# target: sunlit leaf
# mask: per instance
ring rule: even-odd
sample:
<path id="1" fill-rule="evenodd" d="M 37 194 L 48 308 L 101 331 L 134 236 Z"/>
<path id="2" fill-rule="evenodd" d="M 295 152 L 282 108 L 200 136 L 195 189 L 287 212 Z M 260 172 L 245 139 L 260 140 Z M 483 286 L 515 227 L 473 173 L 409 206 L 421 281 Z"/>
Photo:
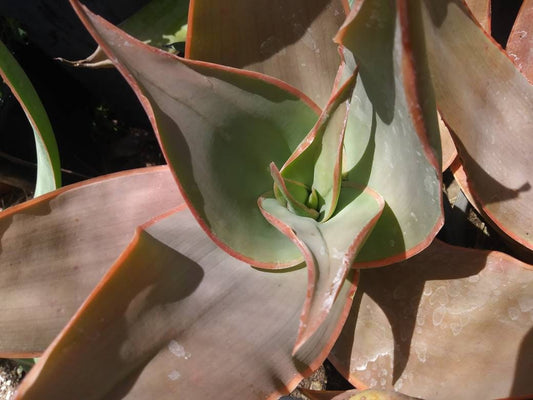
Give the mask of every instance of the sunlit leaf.
<path id="1" fill-rule="evenodd" d="M 533 224 L 531 178 L 533 170 L 533 140 L 531 134 L 533 123 L 533 87 L 516 68 L 508 57 L 474 21 L 462 2 L 458 0 L 443 2 L 439 0 L 424 0 L 420 11 L 428 50 L 429 62 L 439 109 L 443 117 L 454 133 L 459 154 L 468 178 L 472 193 L 479 203 L 483 211 L 499 229 L 524 246 L 533 249 L 532 228 Z"/>
<path id="2" fill-rule="evenodd" d="M 418 24 L 412 18 L 412 1 L 394 7 L 386 0 L 367 0 L 353 8 L 351 13 L 336 39 L 345 46 L 348 52 L 347 59 L 353 52 L 359 71 L 349 111 L 344 146 L 343 174 L 345 179 L 369 186 L 385 198 L 386 208 L 356 260 L 361 265 L 380 266 L 409 257 L 424 249 L 431 241 L 442 225 L 441 194 L 440 137 L 435 106 L 427 64 L 425 60 L 425 51 Z"/>
<path id="3" fill-rule="evenodd" d="M 345 282 L 326 323 L 295 355 L 291 355 L 299 324 L 299 314 L 306 291 L 306 268 L 271 272 L 251 268 L 222 251 L 206 235 L 187 209 L 156 219 L 143 227 L 97 288 L 22 383 L 16 399 L 124 399 L 188 400 L 247 397 L 277 400 L 280 395 L 288 393 L 305 376 L 320 365 L 330 350 L 348 314 L 355 288 L 352 282 L 354 270 Z M 60 380 L 49 380 L 50 376 L 62 376 Z"/>
<path id="4" fill-rule="evenodd" d="M 133 235 L 137 226 L 183 202 L 168 168 L 163 166 L 130 171 L 98 178 L 60 189 L 0 213 L 0 291 L 2 299 L 0 303 L 0 355 L 4 357 L 17 357 L 37 355 L 43 351 L 60 331 L 126 246 Z"/>
<path id="5" fill-rule="evenodd" d="M 483 28 L 486 32 L 490 34 L 491 30 L 491 0 L 465 0 L 470 10 L 475 18 Z"/>
<path id="6" fill-rule="evenodd" d="M 185 60 L 150 47 L 134 39 L 73 1 L 73 5 L 88 28 L 131 85 L 141 100 L 159 138 L 163 151 L 194 214 L 213 240 L 233 255 L 258 266 L 274 266 L 293 265 L 301 259 L 295 246 L 264 219 L 257 206 L 257 198 L 273 186 L 269 166 L 271 162 L 281 166 L 315 123 L 318 109 L 313 103 L 296 90 L 274 79 L 258 74 L 210 64 Z"/>
<path id="7" fill-rule="evenodd" d="M 35 190 L 35 196 L 39 196 L 45 193 L 53 190 L 61 186 L 61 175 L 59 154 L 54 134 L 45 110 L 31 82 L 18 63 L 4 44 L 0 41 L 0 76 L 9 87 L 23 109 L 33 129 L 37 156 L 37 180 Z M 17 132 L 11 132 L 8 134 L 17 134 Z"/>
<path id="8" fill-rule="evenodd" d="M 533 382 L 530 378 L 533 358 L 533 339 L 531 325 L 533 314 L 533 267 L 501 253 L 455 247 L 436 241 L 422 253 L 404 262 L 387 267 L 361 271 L 361 277 L 352 312 L 330 358 L 336 367 L 359 388 L 372 387 L 389 390 L 393 389 L 409 395 L 429 399 L 454 399 L 495 398 L 533 394 Z"/>
<path id="9" fill-rule="evenodd" d="M 324 106 L 328 100 L 339 62 L 337 46 L 331 41 L 345 18 L 342 0 L 216 0 L 192 0 L 189 21 L 186 57 L 255 71 L 279 78 L 306 93 L 320 106 Z"/>
<path id="10" fill-rule="evenodd" d="M 529 82 L 533 84 L 533 26 L 532 22 L 533 18 L 533 0 L 524 0 L 518 14 L 508 39 L 506 50 L 519 70 L 525 75 Z"/>
<path id="11" fill-rule="evenodd" d="M 384 202 L 380 195 L 372 191 L 350 186 L 347 182 L 342 187 L 336 213 L 331 219 L 322 223 L 311 218 L 299 216 L 289 211 L 274 198 L 263 197 L 258 201 L 265 218 L 291 239 L 298 247 L 302 253 L 308 269 L 308 286 L 306 299 L 300 320 L 298 335 L 295 346 L 295 350 L 299 349 L 319 328 L 322 323 L 327 319 L 350 268 L 357 254 L 383 211 Z"/>

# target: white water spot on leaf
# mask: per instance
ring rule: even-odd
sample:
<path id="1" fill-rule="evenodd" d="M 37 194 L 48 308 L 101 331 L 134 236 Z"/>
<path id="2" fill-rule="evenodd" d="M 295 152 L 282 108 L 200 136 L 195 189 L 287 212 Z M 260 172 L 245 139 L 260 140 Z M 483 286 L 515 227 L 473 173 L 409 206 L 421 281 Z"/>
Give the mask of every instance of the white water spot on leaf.
<path id="1" fill-rule="evenodd" d="M 191 357 L 190 353 L 185 351 L 184 347 L 176 341 L 172 339 L 168 345 L 168 347 L 169 351 L 177 357 L 179 358 L 183 358 L 187 360 Z"/>
<path id="2" fill-rule="evenodd" d="M 519 317 L 520 312 L 518 308 L 514 307 L 509 307 L 508 311 L 508 315 L 511 320 L 517 320 Z"/>
<path id="3" fill-rule="evenodd" d="M 425 313 L 421 312 L 420 311 L 417 315 L 416 320 L 416 324 L 419 326 L 423 326 L 425 322 L 426 317 Z"/>
<path id="4" fill-rule="evenodd" d="M 446 308 L 443 306 L 439 306 L 433 311 L 432 320 L 434 326 L 439 326 L 442 322 L 446 313 Z"/>
<path id="5" fill-rule="evenodd" d="M 422 363 L 425 363 L 427 358 L 427 345 L 424 343 L 419 343 L 415 348 L 415 352 L 419 361 Z"/>
<path id="6" fill-rule="evenodd" d="M 179 371 L 173 370 L 168 374 L 168 378 L 173 381 L 174 381 L 180 378 L 181 377 L 181 373 L 180 375 Z"/>
<path id="7" fill-rule="evenodd" d="M 517 302 L 518 300 L 519 307 L 522 312 L 528 312 L 532 310 L 533 310 L 533 296 L 524 296 L 526 295 L 518 297 Z"/>
<path id="8" fill-rule="evenodd" d="M 450 327 L 454 336 L 457 336 L 462 331 L 462 327 L 460 323 L 457 323 L 455 322 L 450 324 Z"/>
<path id="9" fill-rule="evenodd" d="M 449 300 L 446 288 L 445 286 L 439 286 L 430 298 L 428 302 L 432 305 L 437 304 L 437 303 L 442 306 L 448 304 Z"/>
<path id="10" fill-rule="evenodd" d="M 342 251 L 340 251 L 336 248 L 332 248 L 331 254 L 333 259 L 343 259 L 345 255 L 346 254 Z"/>

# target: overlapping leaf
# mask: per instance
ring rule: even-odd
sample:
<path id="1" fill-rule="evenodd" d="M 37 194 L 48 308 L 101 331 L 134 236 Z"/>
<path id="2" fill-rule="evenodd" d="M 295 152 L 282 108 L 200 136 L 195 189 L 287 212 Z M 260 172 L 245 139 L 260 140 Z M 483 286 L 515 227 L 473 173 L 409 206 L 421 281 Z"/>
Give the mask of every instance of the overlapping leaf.
<path id="1" fill-rule="evenodd" d="M 200 223 L 217 243 L 232 254 L 255 265 L 278 266 L 293 264 L 301 259 L 295 246 L 264 219 L 257 206 L 257 198 L 272 186 L 269 163 L 283 164 L 316 121 L 316 106 L 294 89 L 274 79 L 254 73 L 203 63 L 184 60 L 150 47 L 130 37 L 73 1 L 73 5 L 88 28 L 135 90 L 151 119 L 167 159 L 189 204 Z"/>
<path id="2" fill-rule="evenodd" d="M 356 260 L 359 266 L 380 266 L 408 257 L 420 251 L 428 245 L 443 223 L 441 212 L 440 141 L 435 105 L 425 58 L 424 45 L 416 24 L 411 19 L 407 4 L 399 1 L 398 6 L 391 6 L 389 1 L 368 0 L 355 6 L 336 39 L 346 47 L 348 58 L 355 57 L 359 72 L 349 111 L 344 143 L 343 178 L 369 186 L 385 198 L 386 204 L 383 214 Z"/>
<path id="3" fill-rule="evenodd" d="M 96 285 L 133 236 L 136 227 L 151 218 L 183 202 L 167 167 L 154 167 L 146 169 L 124 172 L 66 187 L 0 213 L 0 290 L 2 297 L 0 304 L 0 354 L 5 357 L 33 356 L 44 351 Z"/>
<path id="4" fill-rule="evenodd" d="M 189 21 L 186 57 L 255 71 L 279 78 L 304 92 L 320 106 L 327 104 L 339 62 L 337 47 L 331 40 L 344 20 L 345 15 L 341 0 L 294 0 L 289 2 L 282 0 L 224 0 L 220 1 L 202 0 L 192 0 Z"/>
<path id="5" fill-rule="evenodd" d="M 0 76 L 10 88 L 22 107 L 33 129 L 37 156 L 37 178 L 35 190 L 35 196 L 39 196 L 45 193 L 53 190 L 61 186 L 61 175 L 59 154 L 54 134 L 45 110 L 31 82 L 20 66 L 2 42 L 0 40 Z"/>
<path id="6" fill-rule="evenodd" d="M 308 279 L 309 283 L 294 351 L 299 349 L 319 328 L 322 323 L 327 320 L 335 301 L 344 301 L 339 296 L 340 291 L 357 254 L 383 211 L 384 203 L 382 198 L 375 192 L 350 186 L 346 183 L 341 190 L 339 201 L 335 215 L 326 222 L 321 223 L 311 218 L 299 216 L 289 211 L 273 198 L 260 198 L 259 205 L 264 215 L 269 221 L 288 236 L 302 251 L 308 270 Z"/>
<path id="7" fill-rule="evenodd" d="M 529 82 L 533 84 L 533 28 L 531 22 L 533 18 L 533 0 L 524 0 L 521 7 L 514 24 L 507 43 L 506 50 L 519 70 L 525 75 Z"/>
<path id="8" fill-rule="evenodd" d="M 468 178 L 472 193 L 482 210 L 499 229 L 530 250 L 533 246 L 531 231 L 533 214 L 530 206 L 533 201 L 533 193 L 530 182 L 533 170 L 531 130 L 533 126 L 533 87 L 515 67 L 507 56 L 472 19 L 468 10 L 461 1 L 449 0 L 444 2 L 436 0 L 424 0 L 417 18 L 422 19 L 428 51 L 428 57 L 439 108 L 445 120 L 454 132 L 460 157 Z"/>
<path id="9" fill-rule="evenodd" d="M 306 272 L 304 268 L 267 272 L 251 268 L 222 251 L 205 234 L 187 209 L 154 220 L 140 229 L 132 242 L 87 301 L 22 383 L 16 399 L 37 399 L 52 398 L 57 400 L 79 398 L 104 399 L 165 399 L 237 398 L 242 396 L 274 400 L 287 393 L 305 376 L 320 365 L 331 349 L 349 311 L 355 288 L 353 282 L 355 270 L 346 280 L 325 324 L 292 356 L 292 348 L 298 329 L 300 308 L 306 292 Z M 49 380 L 50 376 L 62 376 L 61 380 Z"/>
<path id="10" fill-rule="evenodd" d="M 361 271 L 361 278 L 352 312 L 330 358 L 338 368 L 359 388 L 372 387 L 396 390 L 412 396 L 431 399 L 501 398 L 510 396 L 529 395 L 533 392 L 533 383 L 530 378 L 533 356 L 533 339 L 531 325 L 533 314 L 533 267 L 518 261 L 502 253 L 460 248 L 436 241 L 422 253 L 404 262 L 388 267 Z M 456 382 L 468 382 L 460 386 Z"/>

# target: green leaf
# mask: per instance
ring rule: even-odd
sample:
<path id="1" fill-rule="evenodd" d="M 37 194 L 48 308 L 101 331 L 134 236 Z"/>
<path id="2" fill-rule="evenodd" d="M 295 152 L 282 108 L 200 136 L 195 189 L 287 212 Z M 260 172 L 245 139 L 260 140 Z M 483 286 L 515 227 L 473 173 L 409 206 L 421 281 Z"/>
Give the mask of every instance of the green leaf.
<path id="1" fill-rule="evenodd" d="M 344 143 L 343 172 L 345 179 L 369 186 L 385 198 L 386 204 L 383 214 L 356 260 L 358 266 L 382 266 L 410 257 L 429 245 L 443 223 L 441 193 L 440 138 L 436 110 L 420 27 L 412 17 L 411 2 L 401 2 L 396 6 L 385 0 L 366 0 L 352 11 L 336 40 L 346 47 L 346 60 L 355 59 L 359 71 L 349 111 Z"/>
<path id="2" fill-rule="evenodd" d="M 443 117 L 454 133 L 459 154 L 466 173 L 473 196 L 483 211 L 497 228 L 528 249 L 533 249 L 533 235 L 531 231 L 533 224 L 531 179 L 533 170 L 533 140 L 531 134 L 533 123 L 533 87 L 513 64 L 507 55 L 474 21 L 462 2 L 454 0 L 447 2 L 424 0 L 416 19 L 422 20 L 428 51 L 428 58 L 439 108 Z"/>
<path id="3" fill-rule="evenodd" d="M 39 355 L 53 340 L 129 242 L 137 226 L 162 213 L 183 203 L 168 167 L 154 167 L 138 170 L 128 171 L 89 180 L 82 183 L 68 186 L 7 210 L 0 213 L 0 290 L 2 297 L 0 304 L 0 357 L 27 357 Z"/>
<path id="4" fill-rule="evenodd" d="M 320 106 L 324 106 L 328 101 L 339 62 L 337 47 L 331 40 L 344 20 L 345 15 L 342 0 L 216 0 L 194 0 L 191 4 L 187 45 L 187 57 L 194 59 L 256 71 L 281 79 L 307 94 Z"/>
<path id="5" fill-rule="evenodd" d="M 533 393 L 533 382 L 531 378 L 531 362 L 533 355 L 532 317 L 533 313 L 533 268 L 500 252 L 459 248 L 435 241 L 424 252 L 404 262 L 384 268 L 363 270 L 351 314 L 329 358 L 338 370 L 360 388 L 373 386 L 377 389 L 393 390 L 424 399 L 446 399 L 469 400 L 474 398 L 487 399 L 527 396 Z"/>
<path id="6" fill-rule="evenodd" d="M 349 104 L 348 100 L 351 95 L 355 81 L 355 77 L 353 73 L 339 88 L 335 88 L 331 98 L 316 124 L 297 149 L 285 163 L 282 170 L 282 176 L 287 179 L 302 183 L 317 195 L 319 217 L 319 221 L 326 221 L 334 213 L 340 191 L 341 181 L 343 146 Z M 340 66 L 339 75 L 344 71 L 344 63 Z"/>
<path id="7" fill-rule="evenodd" d="M 187 31 L 187 21 L 189 0 L 152 0 L 137 12 L 118 25 L 123 30 L 134 37 L 150 45 L 169 51 L 174 43 L 185 42 Z M 82 60 L 70 61 L 58 57 L 58 59 L 76 66 L 92 68 L 97 68 L 113 66 L 113 64 L 99 46 L 90 56 Z"/>
<path id="8" fill-rule="evenodd" d="M 21 67 L 2 42 L 0 40 L 0 75 L 19 102 L 25 113 L 33 129 L 35 141 L 37 157 L 37 180 L 35 190 L 36 197 L 53 190 L 61 186 L 61 175 L 59 154 L 57 145 L 51 125 L 45 110 L 33 86 Z"/>
<path id="9" fill-rule="evenodd" d="M 273 186 L 269 166 L 271 162 L 280 165 L 285 162 L 316 121 L 318 108 L 298 91 L 274 79 L 258 74 L 205 63 L 184 60 L 150 47 L 134 39 L 73 1 L 74 6 L 87 27 L 136 92 L 152 122 L 167 160 L 173 171 L 190 207 L 200 223 L 214 241 L 231 254 L 257 266 L 281 267 L 298 263 L 300 258 L 296 247 L 265 220 L 257 207 L 257 198 Z"/>
<path id="10" fill-rule="evenodd" d="M 167 400 L 227 399 L 245 397 L 275 399 L 293 389 L 302 378 L 318 367 L 329 353 L 347 315 L 355 289 L 353 271 L 344 284 L 326 322 L 300 351 L 293 356 L 291 352 L 298 328 L 300 308 L 306 292 L 306 270 L 302 268 L 282 271 L 263 271 L 251 268 L 222 251 L 205 234 L 187 209 L 152 221 L 139 230 L 131 243 L 86 302 L 24 380 L 18 391 L 18 400 L 43 399 L 150 399 Z"/>
<path id="11" fill-rule="evenodd" d="M 330 220 L 322 223 L 310 218 L 297 215 L 291 212 L 274 198 L 262 197 L 258 203 L 266 219 L 275 226 L 295 243 L 302 253 L 308 269 L 308 285 L 306 301 L 300 319 L 300 325 L 295 346 L 295 352 L 311 337 L 328 317 L 350 268 L 358 252 L 383 211 L 384 201 L 378 194 L 370 190 L 364 190 L 346 182 L 342 187 L 336 213 Z"/>
<path id="12" fill-rule="evenodd" d="M 139 40 L 158 48 L 167 49 L 169 45 L 178 42 L 185 42 L 187 30 L 187 18 L 188 14 L 189 0 L 152 0 L 140 10 L 119 25 L 121 29 Z"/>

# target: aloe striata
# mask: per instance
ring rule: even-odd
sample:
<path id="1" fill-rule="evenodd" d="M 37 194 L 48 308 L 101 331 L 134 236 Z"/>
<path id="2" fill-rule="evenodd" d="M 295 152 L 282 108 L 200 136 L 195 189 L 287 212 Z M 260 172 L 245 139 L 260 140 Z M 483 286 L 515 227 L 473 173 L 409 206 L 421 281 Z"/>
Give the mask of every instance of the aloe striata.
<path id="1" fill-rule="evenodd" d="M 453 247 L 434 238 L 443 225 L 442 160 L 458 155 L 453 168 L 473 203 L 494 227 L 529 256 L 533 246 L 531 235 L 533 92 L 532 85 L 483 29 L 462 0 L 358 0 L 232 1 L 192 0 L 189 6 L 186 58 L 181 58 L 137 40 L 87 9 L 76 0 L 70 2 L 106 56 L 133 88 L 151 121 L 168 165 L 107 176 L 52 192 L 1 213 L 0 286 L 3 298 L 0 316 L 0 354 L 7 356 L 43 356 L 20 386 L 16 399 L 180 399 L 223 398 L 275 399 L 291 390 L 328 357 L 349 382 L 378 398 L 472 399 L 523 396 L 533 393 L 530 376 L 533 347 L 533 267 L 501 252 Z M 348 398 L 351 394 L 315 393 L 316 398 Z M 440 114 L 454 141 L 450 143 Z"/>

